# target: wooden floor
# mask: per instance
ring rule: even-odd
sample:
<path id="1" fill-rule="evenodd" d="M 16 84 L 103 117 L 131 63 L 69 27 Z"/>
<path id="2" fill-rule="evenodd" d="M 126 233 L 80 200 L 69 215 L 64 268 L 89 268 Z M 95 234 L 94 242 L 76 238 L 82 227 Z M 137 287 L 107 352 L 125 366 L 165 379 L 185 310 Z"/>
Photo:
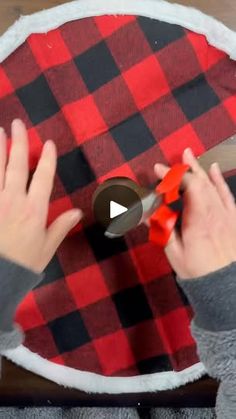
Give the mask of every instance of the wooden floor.
<path id="1" fill-rule="evenodd" d="M 155 394 L 112 396 L 106 395 L 89 395 L 79 391 L 66 389 L 22 369 L 5 360 L 4 359 L 2 367 L 2 380 L 0 380 L 0 406 L 13 405 L 68 405 L 87 406 L 85 405 L 110 406 L 116 405 L 125 406 L 146 406 L 207 406 L 214 405 L 217 386 L 216 381 L 206 378 L 204 378 L 195 383 L 184 386 L 174 391 L 167 391 Z M 0 34 L 4 32 L 21 14 L 29 14 L 45 8 L 52 7 L 66 2 L 66 0 L 0 0 Z M 207 13 L 216 17 L 232 29 L 236 30 L 236 0 L 179 0 L 179 3 L 196 7 Z M 231 139 L 213 149 L 204 161 L 205 168 L 211 162 L 223 157 L 224 165 L 225 169 L 230 168 L 236 163 L 236 139 Z M 170 1 L 177 2 L 177 0 L 171 0 Z"/>

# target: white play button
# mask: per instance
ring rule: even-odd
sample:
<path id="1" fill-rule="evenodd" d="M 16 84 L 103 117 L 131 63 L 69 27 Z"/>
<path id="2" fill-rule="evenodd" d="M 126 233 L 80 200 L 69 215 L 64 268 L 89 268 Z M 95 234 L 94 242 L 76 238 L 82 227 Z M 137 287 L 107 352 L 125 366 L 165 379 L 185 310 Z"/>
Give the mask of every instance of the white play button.
<path id="1" fill-rule="evenodd" d="M 128 208 L 114 201 L 110 201 L 110 218 L 112 219 L 128 211 Z"/>

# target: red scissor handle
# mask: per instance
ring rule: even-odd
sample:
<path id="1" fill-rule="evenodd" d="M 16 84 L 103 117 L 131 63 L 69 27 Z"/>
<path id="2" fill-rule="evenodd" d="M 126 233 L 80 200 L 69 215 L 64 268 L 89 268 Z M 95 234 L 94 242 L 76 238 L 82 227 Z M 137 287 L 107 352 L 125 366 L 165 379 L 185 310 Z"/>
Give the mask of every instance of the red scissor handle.
<path id="1" fill-rule="evenodd" d="M 150 219 L 149 240 L 153 242 L 162 247 L 165 247 L 169 240 L 171 234 L 174 228 L 179 215 L 179 213 L 172 210 L 166 205 L 175 201 L 179 198 L 179 191 L 182 180 L 185 173 L 189 170 L 189 166 L 184 164 L 175 164 L 168 172 L 161 182 L 160 182 L 156 188 L 156 192 L 163 195 L 163 199 L 164 203 L 154 212 Z"/>

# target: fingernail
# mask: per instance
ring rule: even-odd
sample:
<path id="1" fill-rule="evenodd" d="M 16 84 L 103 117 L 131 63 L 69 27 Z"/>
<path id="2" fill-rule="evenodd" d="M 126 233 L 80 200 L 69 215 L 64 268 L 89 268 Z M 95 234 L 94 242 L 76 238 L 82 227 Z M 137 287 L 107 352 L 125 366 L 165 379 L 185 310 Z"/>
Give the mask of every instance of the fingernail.
<path id="1" fill-rule="evenodd" d="M 83 216 L 83 212 L 79 209 L 76 209 L 72 211 L 71 214 L 71 221 L 75 224 L 76 224 L 80 221 Z"/>
<path id="2" fill-rule="evenodd" d="M 211 165 L 215 172 L 220 173 L 221 172 L 220 167 L 218 162 L 215 162 Z"/>
<path id="3" fill-rule="evenodd" d="M 17 118 L 13 120 L 12 125 L 12 126 L 19 125 L 19 124 L 23 125 L 23 121 L 21 119 Z"/>
<path id="4" fill-rule="evenodd" d="M 53 142 L 52 140 L 47 140 L 44 145 L 45 151 L 49 151 L 47 150 L 51 149 Z"/>
<path id="5" fill-rule="evenodd" d="M 192 149 L 189 147 L 184 150 L 184 154 L 186 154 L 192 157 L 194 157 L 194 155 Z"/>

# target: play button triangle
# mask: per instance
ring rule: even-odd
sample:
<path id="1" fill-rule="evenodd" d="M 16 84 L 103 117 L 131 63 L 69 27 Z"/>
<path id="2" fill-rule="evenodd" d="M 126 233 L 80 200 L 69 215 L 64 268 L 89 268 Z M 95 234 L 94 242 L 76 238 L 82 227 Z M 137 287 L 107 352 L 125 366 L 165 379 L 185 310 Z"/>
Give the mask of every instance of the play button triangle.
<path id="1" fill-rule="evenodd" d="M 110 218 L 112 219 L 128 211 L 128 208 L 114 201 L 110 201 Z"/>

